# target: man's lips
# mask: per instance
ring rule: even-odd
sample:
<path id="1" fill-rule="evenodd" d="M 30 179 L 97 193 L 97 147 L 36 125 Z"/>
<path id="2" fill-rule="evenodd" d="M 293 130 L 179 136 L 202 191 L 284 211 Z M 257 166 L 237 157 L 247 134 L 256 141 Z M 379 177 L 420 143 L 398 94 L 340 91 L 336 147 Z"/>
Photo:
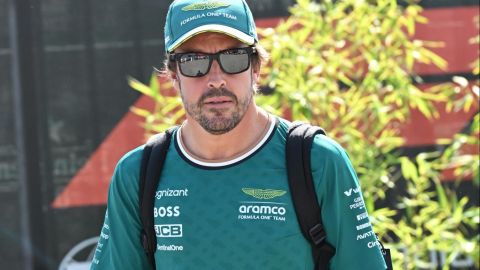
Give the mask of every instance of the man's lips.
<path id="1" fill-rule="evenodd" d="M 232 99 L 228 97 L 224 96 L 220 96 L 218 97 L 213 97 L 205 99 L 204 104 L 209 105 L 214 105 L 227 104 L 232 103 Z"/>

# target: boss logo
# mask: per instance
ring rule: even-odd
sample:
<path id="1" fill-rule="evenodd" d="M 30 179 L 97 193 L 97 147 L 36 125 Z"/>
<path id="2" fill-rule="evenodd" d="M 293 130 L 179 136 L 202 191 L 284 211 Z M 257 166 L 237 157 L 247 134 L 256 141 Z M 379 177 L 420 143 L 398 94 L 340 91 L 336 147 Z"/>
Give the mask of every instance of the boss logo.
<path id="1" fill-rule="evenodd" d="M 182 237 L 183 235 L 182 224 L 164 224 L 160 225 L 156 225 L 154 226 L 156 234 L 156 236 L 161 238 L 174 237 Z"/>
<path id="2" fill-rule="evenodd" d="M 154 217 L 176 217 L 180 216 L 180 206 L 168 206 L 164 207 L 154 207 Z"/>

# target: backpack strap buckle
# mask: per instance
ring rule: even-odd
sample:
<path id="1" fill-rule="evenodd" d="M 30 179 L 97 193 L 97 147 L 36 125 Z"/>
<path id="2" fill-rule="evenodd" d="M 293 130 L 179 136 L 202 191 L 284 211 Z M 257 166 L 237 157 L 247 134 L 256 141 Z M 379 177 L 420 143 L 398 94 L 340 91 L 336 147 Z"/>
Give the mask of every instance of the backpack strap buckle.
<path id="1" fill-rule="evenodd" d="M 155 248 L 156 244 L 151 242 L 150 239 L 145 230 L 142 229 L 140 238 L 142 245 L 143 249 L 146 254 L 151 266 L 152 266 L 152 269 L 156 269 L 156 267 L 154 255 L 156 247 Z M 156 238 L 155 241 L 156 243 Z"/>
<path id="2" fill-rule="evenodd" d="M 326 238 L 326 234 L 322 224 L 319 223 L 317 224 L 309 230 L 309 234 L 311 238 L 311 239 L 316 246 L 319 246 Z"/>
<path id="3" fill-rule="evenodd" d="M 149 249 L 148 238 L 144 229 L 143 231 L 142 229 L 141 234 L 141 240 L 142 246 L 145 252 L 146 253 L 148 254 L 149 253 Z"/>

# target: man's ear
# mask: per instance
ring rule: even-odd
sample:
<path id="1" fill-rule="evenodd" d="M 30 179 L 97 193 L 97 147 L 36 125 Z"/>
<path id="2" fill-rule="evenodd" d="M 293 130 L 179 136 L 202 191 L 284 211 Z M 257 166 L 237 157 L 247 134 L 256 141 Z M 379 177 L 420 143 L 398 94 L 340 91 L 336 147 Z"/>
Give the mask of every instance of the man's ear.
<path id="1" fill-rule="evenodd" d="M 179 90 L 179 88 L 178 73 L 170 70 L 168 71 L 169 73 L 169 77 L 172 83 L 173 87 L 177 90 Z"/>
<path id="2" fill-rule="evenodd" d="M 170 74 L 170 79 L 172 79 L 172 81 L 176 81 L 178 79 L 177 75 L 178 76 L 176 72 L 170 71 L 168 72 L 170 72 L 169 76 Z"/>
<path id="3" fill-rule="evenodd" d="M 177 75 L 178 77 L 177 73 L 170 70 L 167 72 L 169 72 L 169 76 L 172 81 L 176 81 L 178 79 Z"/>
<path id="4" fill-rule="evenodd" d="M 254 82 L 257 83 L 259 81 L 260 77 L 260 72 L 261 64 L 259 63 L 252 65 L 252 74 Z"/>

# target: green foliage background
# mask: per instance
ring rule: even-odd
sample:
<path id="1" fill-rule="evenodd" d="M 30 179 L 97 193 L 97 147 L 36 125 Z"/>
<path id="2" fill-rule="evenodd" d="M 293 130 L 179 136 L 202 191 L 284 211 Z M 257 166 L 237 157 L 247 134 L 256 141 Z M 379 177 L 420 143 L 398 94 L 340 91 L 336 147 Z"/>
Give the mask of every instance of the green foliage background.
<path id="1" fill-rule="evenodd" d="M 398 128 L 409 120 L 411 109 L 417 109 L 428 118 L 439 117 L 435 104 L 445 106 L 446 111 L 468 111 L 478 103 L 478 81 L 473 85 L 464 78 L 455 77 L 452 82 L 421 90 L 414 83 L 414 63 L 426 63 L 445 68 L 448 63 L 428 49 L 443 45 L 437 42 L 417 40 L 413 38 L 418 23 L 428 23 L 421 15 L 422 8 L 415 3 L 400 7 L 394 0 L 365 1 L 359 0 L 324 1 L 320 4 L 309 0 L 299 0 L 291 10 L 291 16 L 273 29 L 259 29 L 262 44 L 270 54 L 271 62 L 263 67 L 263 83 L 276 91 L 269 95 L 258 95 L 255 102 L 276 115 L 285 115 L 296 120 L 303 120 L 324 127 L 331 136 L 346 148 L 357 171 L 373 226 L 385 245 L 391 248 L 395 269 L 437 269 L 430 263 L 429 249 L 446 253 L 445 270 L 459 254 L 470 255 L 479 268 L 479 208 L 468 203 L 468 197 L 459 197 L 454 191 L 444 187 L 440 181 L 441 171 L 453 167 L 459 179 L 469 176 L 479 185 L 479 154 L 465 154 L 460 150 L 467 145 L 479 147 L 479 114 L 475 116 L 469 133 L 439 140 L 439 145 L 444 145 L 443 151 L 422 153 L 413 159 L 403 156 L 396 150 L 405 143 Z M 132 108 L 134 112 L 145 117 L 145 126 L 148 134 L 161 131 L 183 120 L 184 113 L 178 96 L 165 94 L 168 83 L 163 84 L 154 76 L 148 86 L 130 78 L 131 87 L 155 99 L 155 107 L 153 112 L 140 108 Z M 474 72 L 478 77 L 478 59 L 472 62 Z M 399 179 L 404 179 L 405 190 L 398 190 Z M 478 44 L 478 36 L 471 41 Z"/>

